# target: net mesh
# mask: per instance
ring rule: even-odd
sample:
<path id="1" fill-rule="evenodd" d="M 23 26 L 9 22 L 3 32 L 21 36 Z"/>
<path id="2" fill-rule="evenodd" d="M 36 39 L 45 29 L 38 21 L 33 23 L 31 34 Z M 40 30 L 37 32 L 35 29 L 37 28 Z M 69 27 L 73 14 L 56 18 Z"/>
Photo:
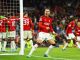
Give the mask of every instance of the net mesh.
<path id="1" fill-rule="evenodd" d="M 15 14 L 16 15 L 19 11 L 19 0 L 0 0 L 0 15 L 5 15 L 3 16 L 10 14 L 14 15 Z"/>
<path id="2" fill-rule="evenodd" d="M 20 16 L 19 13 L 20 13 L 20 9 L 18 8 L 20 8 L 19 1 L 21 0 L 0 0 L 0 17 L 3 16 L 7 17 L 10 16 L 15 16 L 13 15 L 18 16 L 16 15 Z M 17 53 L 14 52 L 14 54 L 12 53 L 10 54 L 11 50 L 10 52 L 11 47 L 10 46 L 10 42 L 7 41 L 7 43 L 6 47 L 7 45 L 6 50 L 8 50 L 8 51 L 0 54 L 1 55 L 13 55 Z M 16 25 L 21 26 L 19 24 Z M 19 30 L 18 28 L 18 31 L 20 34 Z M 20 42 L 19 45 L 20 47 Z M 17 33 L 17 32 L 16 31 L 16 33 Z M 4 43 L 3 44 L 4 46 Z M 18 51 L 18 53 L 19 53 L 19 52 Z"/>

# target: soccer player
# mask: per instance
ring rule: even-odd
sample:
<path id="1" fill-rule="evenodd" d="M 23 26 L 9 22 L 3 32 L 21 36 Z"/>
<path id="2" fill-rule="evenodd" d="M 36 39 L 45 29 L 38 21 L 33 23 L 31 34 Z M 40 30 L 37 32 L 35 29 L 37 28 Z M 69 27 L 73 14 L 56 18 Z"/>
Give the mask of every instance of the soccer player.
<path id="1" fill-rule="evenodd" d="M 2 18 L 0 21 L 0 51 L 1 49 L 1 43 L 2 39 L 3 41 L 4 42 L 2 47 L 2 51 L 6 51 L 6 43 L 7 45 L 6 39 L 7 41 L 6 32 L 6 22 L 7 18 L 5 17 L 6 18 Z"/>
<path id="2" fill-rule="evenodd" d="M 76 44 L 79 49 L 80 47 L 80 19 L 79 19 L 76 25 L 75 31 L 76 39 Z"/>
<path id="3" fill-rule="evenodd" d="M 0 52 L 2 47 L 1 41 L 2 43 L 2 20 L 0 18 Z"/>
<path id="4" fill-rule="evenodd" d="M 12 52 L 16 51 L 16 46 L 15 42 L 16 34 L 16 17 L 15 16 L 11 16 L 7 21 L 8 27 L 8 31 L 9 33 L 8 38 L 10 38 L 11 42 L 11 50 Z"/>
<path id="5" fill-rule="evenodd" d="M 29 13 L 27 11 L 25 14 L 24 12 L 23 23 L 23 27 L 24 33 L 23 31 L 24 35 L 23 33 L 24 37 L 25 42 L 26 40 L 31 41 L 32 41 L 32 35 L 33 31 L 34 25 L 32 22 L 31 18 L 29 17 Z M 31 44 L 31 46 L 33 46 L 33 42 Z"/>
<path id="6" fill-rule="evenodd" d="M 72 21 L 68 24 L 66 31 L 67 37 L 66 36 L 67 40 L 67 43 L 64 45 L 63 50 L 65 50 L 68 45 L 68 44 L 70 41 L 71 40 L 75 41 L 75 33 L 74 35 L 75 32 L 76 24 L 78 20 L 79 19 L 76 19 Z"/>
<path id="7" fill-rule="evenodd" d="M 50 9 L 48 8 L 46 8 L 44 12 L 44 15 L 40 17 L 39 24 L 39 31 L 38 36 L 36 42 L 36 43 L 32 48 L 28 55 L 26 56 L 29 57 L 30 57 L 35 50 L 38 46 L 40 44 L 45 40 L 50 43 L 50 45 L 48 49 L 45 53 L 44 56 L 47 57 L 48 57 L 48 54 L 55 45 L 55 42 L 52 37 L 50 33 L 56 34 L 53 29 L 52 26 L 52 18 L 48 16 L 50 16 Z"/>

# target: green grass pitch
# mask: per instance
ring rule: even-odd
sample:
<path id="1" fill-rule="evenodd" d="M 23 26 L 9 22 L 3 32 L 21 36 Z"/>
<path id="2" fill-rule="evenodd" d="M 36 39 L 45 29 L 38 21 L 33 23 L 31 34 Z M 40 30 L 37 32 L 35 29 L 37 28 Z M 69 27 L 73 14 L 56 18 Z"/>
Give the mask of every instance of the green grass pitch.
<path id="1" fill-rule="evenodd" d="M 43 57 L 44 53 L 47 49 L 47 47 L 39 47 L 33 54 L 30 58 L 26 58 L 26 56 L 29 52 L 31 50 L 26 48 L 25 51 L 25 55 L 22 56 L 18 55 L 2 55 L 4 56 L 0 55 L 0 60 L 80 60 L 80 49 L 76 48 L 68 48 L 64 51 L 63 52 L 61 48 L 53 48 L 53 50 L 49 52 L 51 53 L 49 55 L 51 56 L 47 57 Z M 1 51 L 0 54 L 2 54 Z"/>

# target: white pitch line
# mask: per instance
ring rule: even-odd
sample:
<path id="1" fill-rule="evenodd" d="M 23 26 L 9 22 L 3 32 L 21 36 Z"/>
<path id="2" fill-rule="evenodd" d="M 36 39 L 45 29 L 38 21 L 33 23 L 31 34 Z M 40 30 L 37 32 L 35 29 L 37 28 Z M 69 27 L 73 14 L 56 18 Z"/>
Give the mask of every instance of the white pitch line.
<path id="1" fill-rule="evenodd" d="M 47 58 L 53 59 L 64 60 L 71 60 L 73 59 L 61 58 L 49 57 L 37 56 L 33 55 L 31 56 L 36 57 Z"/>
<path id="2" fill-rule="evenodd" d="M 0 54 L 1 55 L 20 55 L 17 53 L 2 53 L 4 54 Z"/>

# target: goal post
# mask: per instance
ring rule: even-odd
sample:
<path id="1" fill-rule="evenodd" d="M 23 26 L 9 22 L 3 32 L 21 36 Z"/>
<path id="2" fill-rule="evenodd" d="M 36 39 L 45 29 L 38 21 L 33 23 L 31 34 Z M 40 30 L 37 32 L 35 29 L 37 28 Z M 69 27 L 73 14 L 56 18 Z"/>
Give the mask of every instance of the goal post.
<path id="1" fill-rule="evenodd" d="M 23 32 L 23 0 L 20 0 L 20 37 L 21 37 L 20 41 L 21 45 L 20 43 L 21 47 L 20 45 L 21 49 L 19 53 L 20 55 L 24 55 L 24 45 Z"/>

